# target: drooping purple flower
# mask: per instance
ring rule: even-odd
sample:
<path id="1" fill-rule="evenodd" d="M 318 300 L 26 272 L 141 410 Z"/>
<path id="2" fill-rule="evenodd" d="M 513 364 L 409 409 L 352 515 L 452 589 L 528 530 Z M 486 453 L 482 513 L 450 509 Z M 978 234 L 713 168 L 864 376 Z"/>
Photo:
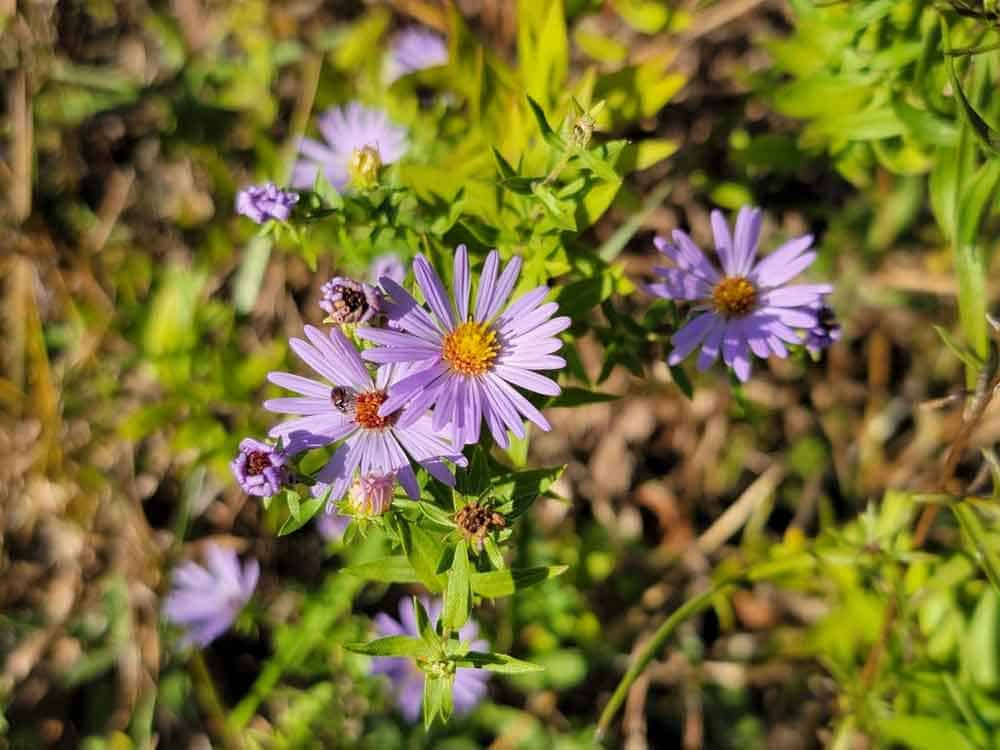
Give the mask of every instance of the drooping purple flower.
<path id="1" fill-rule="evenodd" d="M 296 392 L 298 397 L 273 399 L 265 402 L 264 407 L 273 412 L 301 415 L 271 428 L 271 437 L 280 437 L 292 452 L 342 441 L 316 479 L 312 494 L 320 496 L 330 489 L 329 500 L 331 504 L 343 497 L 358 471 L 364 476 L 374 473 L 395 474 L 408 494 L 415 499 L 420 494 L 411 462 L 411 458 L 442 482 L 453 485 L 454 477 L 444 463 L 445 459 L 461 466 L 468 465 L 464 456 L 439 436 L 425 407 L 416 415 L 408 408 L 398 414 L 382 415 L 379 408 L 388 400 L 388 389 L 407 373 L 400 367 L 380 367 L 374 380 L 355 348 L 339 329 L 333 328 L 326 333 L 312 326 L 305 326 L 306 340 L 290 339 L 290 346 L 301 359 L 328 382 L 322 382 L 283 372 L 273 372 L 268 375 L 270 382 Z"/>
<path id="2" fill-rule="evenodd" d="M 404 717 L 412 723 L 417 721 L 421 713 L 424 675 L 411 659 L 399 657 L 377 657 L 372 660 L 372 673 L 383 674 L 390 679 L 396 703 Z M 453 685 L 453 704 L 455 713 L 461 715 L 469 712 L 485 697 L 490 673 L 483 669 L 457 668 Z M 375 619 L 376 629 L 380 637 L 398 635 L 419 636 L 412 598 L 406 597 L 399 604 L 399 621 L 384 613 L 378 614 Z M 458 633 L 459 640 L 469 642 L 471 651 L 486 652 L 490 649 L 488 642 L 479 638 L 479 627 L 475 621 L 470 619 Z M 442 609 L 441 599 L 428 600 L 422 596 L 421 600 L 432 625 L 436 625 Z"/>
<path id="3" fill-rule="evenodd" d="M 310 138 L 302 138 L 299 145 L 300 158 L 293 169 L 292 185 L 299 188 L 311 188 L 314 184 L 320 168 L 332 186 L 341 190 L 347 185 L 352 174 L 368 186 L 374 169 L 376 179 L 378 167 L 398 161 L 407 150 L 406 130 L 392 124 L 383 111 L 369 108 L 357 101 L 328 110 L 318 119 L 318 128 L 326 144 Z"/>
<path id="4" fill-rule="evenodd" d="M 711 221 L 722 272 L 715 268 L 686 233 L 676 230 L 672 233 L 674 245 L 658 237 L 654 241 L 658 249 L 674 262 L 674 267 L 654 269 L 664 282 L 647 285 L 651 293 L 668 299 L 694 302 L 697 315 L 672 337 L 673 349 L 668 359 L 670 365 L 678 364 L 700 345 L 698 368 L 703 371 L 713 364 L 721 352 L 723 360 L 743 382 L 750 378 L 751 352 L 762 359 L 771 355 L 787 357 L 786 344 L 800 344 L 802 339 L 794 329 L 812 328 L 817 320 L 815 309 L 832 288 L 829 284 L 786 284 L 811 265 L 817 256 L 809 250 L 813 239 L 811 235 L 794 238 L 755 264 L 763 212 L 746 206 L 740 209 L 732 235 L 720 211 L 712 211 Z"/>
<path id="5" fill-rule="evenodd" d="M 817 322 L 813 327 L 806 331 L 804 344 L 807 349 L 814 357 L 818 357 L 821 351 L 829 347 L 841 338 L 841 327 L 833 310 L 824 304 L 817 310 Z"/>
<path id="6" fill-rule="evenodd" d="M 509 446 L 508 429 L 522 439 L 525 435 L 523 417 L 547 431 L 551 427 L 545 418 L 513 385 L 551 397 L 562 392 L 553 380 L 535 371 L 563 369 L 566 360 L 553 354 L 562 346 L 557 334 L 571 325 L 569 317 L 553 317 L 559 306 L 554 302 L 542 303 L 550 290 L 542 285 L 507 304 L 521 269 L 521 259 L 515 256 L 499 274 L 499 253 L 494 250 L 488 254 L 478 286 L 474 309 L 470 308 L 471 278 L 466 247 L 460 244 L 454 256 L 455 295 L 453 305 L 438 274 L 422 255 L 413 261 L 414 274 L 431 310 L 424 309 L 407 291 L 387 277 L 380 281 L 389 296 L 383 306 L 394 329 L 363 329 L 357 335 L 381 345 L 363 352 L 364 359 L 378 363 L 406 363 L 412 372 L 391 386 L 388 399 L 378 413 L 391 414 L 409 403 L 410 415 L 400 415 L 399 424 L 404 426 L 417 414 L 434 406 L 432 429 L 439 431 L 451 423 L 456 444 L 478 443 L 483 418 L 499 446 Z"/>
<path id="7" fill-rule="evenodd" d="M 236 213 L 243 215 L 260 224 L 270 220 L 286 221 L 290 216 L 293 208 L 299 199 L 298 193 L 280 190 L 272 181 L 261 185 L 248 187 L 239 191 L 236 201 Z"/>
<path id="8" fill-rule="evenodd" d="M 369 281 L 376 285 L 382 277 L 387 277 L 398 284 L 402 284 L 406 274 L 405 268 L 398 255 L 392 253 L 388 253 L 375 258 L 372 263 L 369 275 Z"/>
<path id="9" fill-rule="evenodd" d="M 247 494 L 260 497 L 269 497 L 278 493 L 289 482 L 289 471 L 287 465 L 287 456 L 285 452 L 276 447 L 251 438 L 246 438 L 240 442 L 238 454 L 231 463 L 231 469 L 238 483 Z"/>
<path id="10" fill-rule="evenodd" d="M 426 28 L 411 27 L 398 32 L 392 40 L 387 73 L 388 81 L 392 82 L 405 75 L 431 67 L 442 65 L 448 62 L 448 49 L 446 41 L 439 35 Z"/>
<path id="11" fill-rule="evenodd" d="M 164 616 L 171 622 L 184 628 L 183 645 L 196 644 L 203 648 L 228 629 L 252 595 L 259 577 L 259 563 L 252 558 L 241 568 L 237 555 L 233 550 L 210 542 L 204 549 L 205 568 L 192 561 L 185 561 L 173 571 L 173 586 L 163 605 Z"/>
<path id="12" fill-rule="evenodd" d="M 369 322 L 381 310 L 382 294 L 378 289 L 366 283 L 343 277 L 335 277 L 321 287 L 323 296 L 319 303 L 320 307 L 329 314 L 324 322 L 337 325 L 352 324 L 363 324 Z"/>

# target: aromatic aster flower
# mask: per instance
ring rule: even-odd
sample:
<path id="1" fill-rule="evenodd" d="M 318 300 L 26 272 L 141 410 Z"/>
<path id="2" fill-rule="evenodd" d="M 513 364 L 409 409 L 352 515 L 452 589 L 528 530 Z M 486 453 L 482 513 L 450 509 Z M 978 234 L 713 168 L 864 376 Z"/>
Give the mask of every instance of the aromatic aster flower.
<path id="1" fill-rule="evenodd" d="M 388 81 L 392 82 L 403 76 L 428 68 L 445 64 L 448 60 L 448 50 L 446 42 L 442 37 L 430 30 L 418 27 L 411 27 L 396 34 L 392 40 L 388 71 Z"/>
<path id="2" fill-rule="evenodd" d="M 319 303 L 320 307 L 329 314 L 324 322 L 338 325 L 367 323 L 380 312 L 382 296 L 380 291 L 369 284 L 342 277 L 334 277 L 321 288 L 323 296 Z"/>
<path id="3" fill-rule="evenodd" d="M 721 353 L 724 361 L 743 382 L 749 378 L 751 369 L 750 352 L 763 359 L 773 354 L 783 358 L 787 356 L 786 344 L 801 344 L 801 338 L 793 328 L 813 328 L 817 321 L 815 309 L 832 288 L 829 284 L 786 284 L 813 263 L 817 256 L 809 250 L 813 237 L 808 235 L 791 240 L 755 264 L 762 218 L 761 210 L 744 207 L 739 211 L 733 236 L 720 212 L 712 211 L 711 221 L 722 272 L 714 267 L 685 232 L 673 231 L 674 245 L 656 237 L 655 246 L 675 263 L 675 267 L 655 269 L 665 281 L 647 286 L 651 293 L 669 299 L 695 302 L 698 314 L 671 338 L 674 348 L 667 361 L 671 365 L 678 364 L 700 345 L 698 368 L 704 370 L 711 366 Z"/>
<path id="4" fill-rule="evenodd" d="M 393 163 L 401 158 L 407 149 L 406 130 L 393 125 L 383 111 L 369 108 L 357 102 L 352 102 L 344 106 L 328 110 L 319 118 L 318 127 L 325 144 L 310 138 L 302 138 L 299 145 L 300 158 L 293 170 L 292 184 L 299 188 L 309 188 L 314 185 L 318 171 L 322 169 L 327 179 L 336 189 L 341 190 L 352 180 L 359 187 L 370 187 L 377 179 L 378 171 L 382 165 Z"/>
<path id="5" fill-rule="evenodd" d="M 369 280 L 373 283 L 377 284 L 382 277 L 387 277 L 398 284 L 402 284 L 406 274 L 405 268 L 399 257 L 393 253 L 388 253 L 375 258 L 371 266 Z"/>
<path id="6" fill-rule="evenodd" d="M 306 341 L 294 337 L 289 342 L 296 355 L 329 382 L 322 382 L 283 372 L 271 372 L 267 378 L 275 384 L 298 393 L 299 397 L 271 399 L 263 407 L 273 412 L 302 415 L 273 427 L 269 435 L 281 438 L 291 452 L 343 441 L 318 475 L 312 494 L 320 496 L 330 489 L 330 504 L 342 498 L 351 484 L 357 470 L 363 475 L 395 473 L 407 493 L 414 498 L 419 497 L 419 488 L 410 461 L 411 457 L 435 477 L 450 485 L 455 479 L 443 463 L 444 458 L 462 467 L 468 463 L 461 454 L 438 436 L 428 413 L 414 414 L 410 408 L 398 414 L 382 415 L 379 408 L 389 399 L 387 391 L 405 372 L 397 367 L 380 368 L 374 380 L 354 347 L 339 329 L 330 329 L 328 334 L 312 326 L 305 326 Z"/>
<path id="7" fill-rule="evenodd" d="M 421 713 L 424 678 L 424 674 L 411 659 L 399 657 L 375 657 L 372 661 L 372 669 L 374 673 L 386 675 L 391 681 L 397 705 L 405 718 L 412 723 L 417 721 Z M 457 668 L 453 685 L 453 705 L 456 714 L 465 714 L 472 710 L 486 695 L 489 672 L 481 669 Z M 382 612 L 375 617 L 376 629 L 380 637 L 399 635 L 419 637 L 412 598 L 408 597 L 399 602 L 399 621 Z M 479 629 L 477 622 L 470 619 L 458 633 L 459 640 L 470 642 L 471 651 L 487 652 L 490 646 L 484 639 L 478 639 Z M 428 600 L 421 598 L 432 626 L 437 624 L 442 608 L 441 599 Z"/>
<path id="8" fill-rule="evenodd" d="M 237 555 L 233 550 L 216 544 L 207 544 L 204 551 L 207 568 L 188 560 L 176 568 L 173 575 L 173 586 L 164 603 L 164 615 L 170 621 L 183 627 L 186 631 L 182 641 L 183 645 L 196 644 L 203 648 L 228 629 L 252 595 L 259 577 L 259 563 L 251 558 L 241 569 Z"/>
<path id="9" fill-rule="evenodd" d="M 399 417 L 399 425 L 406 425 L 416 415 L 434 406 L 432 429 L 439 431 L 452 424 L 456 444 L 478 443 L 483 418 L 499 446 L 508 447 L 507 429 L 522 439 L 525 435 L 522 416 L 547 431 L 551 427 L 540 411 L 515 389 L 515 385 L 550 397 L 562 392 L 556 382 L 534 371 L 563 369 L 566 360 L 552 354 L 562 346 L 557 334 L 570 326 L 569 317 L 552 317 L 559 305 L 543 302 L 550 289 L 542 285 L 507 304 L 521 269 L 521 259 L 515 256 L 499 274 L 499 254 L 494 250 L 487 256 L 477 291 L 474 310 L 470 310 L 471 279 L 466 247 L 460 244 L 454 256 L 455 304 L 450 301 L 440 277 L 422 255 L 413 262 L 414 275 L 430 307 L 429 313 L 403 288 L 386 277 L 380 281 L 390 297 L 383 306 L 394 330 L 365 328 L 357 334 L 382 346 L 364 351 L 363 358 L 376 363 L 408 363 L 413 373 L 395 382 L 378 414 L 387 416 L 409 403 L 410 414 Z"/>
<path id="10" fill-rule="evenodd" d="M 231 462 L 231 469 L 238 483 L 247 494 L 262 497 L 269 497 L 275 495 L 287 484 L 289 477 L 286 454 L 282 450 L 252 438 L 246 438 L 240 443 L 238 456 Z"/>
<path id="11" fill-rule="evenodd" d="M 269 182 L 259 186 L 251 186 L 239 191 L 236 201 L 236 213 L 243 215 L 260 224 L 270 220 L 286 221 L 290 216 L 293 208 L 299 199 L 299 195 L 294 192 L 280 190 L 274 183 Z"/>
<path id="12" fill-rule="evenodd" d="M 841 327 L 836 318 L 834 311 L 826 305 L 822 305 L 818 310 L 816 324 L 806 332 L 804 343 L 805 347 L 814 357 L 818 357 L 821 351 L 829 347 L 841 338 Z"/>

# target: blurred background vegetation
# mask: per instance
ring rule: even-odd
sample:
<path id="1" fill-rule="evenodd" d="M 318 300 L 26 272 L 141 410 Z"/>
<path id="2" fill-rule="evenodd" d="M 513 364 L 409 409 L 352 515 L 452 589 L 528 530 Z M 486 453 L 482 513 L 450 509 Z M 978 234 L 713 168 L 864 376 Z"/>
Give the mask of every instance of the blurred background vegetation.
<path id="1" fill-rule="evenodd" d="M 944 452 L 962 425 L 962 408 L 923 405 L 973 385 L 988 351 L 989 272 L 995 243 L 1000 62 L 995 8 L 963 0 L 939 7 L 922 0 L 667 2 L 655 0 L 396 0 L 392 2 L 224 0 L 11 2 L 0 3 L 2 91 L 0 275 L 0 745 L 15 748 L 592 748 L 594 723 L 635 649 L 671 610 L 722 574 L 771 563 L 774 571 L 686 623 L 631 690 L 607 746 L 629 748 L 995 748 L 1000 720 L 1000 600 L 981 567 L 996 548 L 990 497 L 941 517 L 926 540 L 913 541 L 921 490 L 990 496 L 992 455 L 1000 418 L 988 411 L 942 482 Z M 647 144 L 583 222 L 580 253 L 548 257 L 531 273 L 555 279 L 589 253 L 599 291 L 576 302 L 591 313 L 577 343 L 574 373 L 622 399 L 549 412 L 554 430 L 531 439 L 530 463 L 568 466 L 556 489 L 570 503 L 541 499 L 518 533 L 518 554 L 525 564 L 569 564 L 569 573 L 476 614 L 496 646 L 547 666 L 545 673 L 492 680 L 490 699 L 469 717 L 427 733 L 400 720 L 384 684 L 367 675 L 367 662 L 338 644 L 367 637 L 371 614 L 393 608 L 406 587 L 368 586 L 337 571 L 379 554 L 376 539 L 346 550 L 310 529 L 278 539 L 282 517 L 237 491 L 227 467 L 241 437 L 264 431 L 263 374 L 287 364 L 286 337 L 318 317 L 319 286 L 339 269 L 358 273 L 383 246 L 367 237 L 317 232 L 302 252 L 261 237 L 232 210 L 238 187 L 287 175 L 295 140 L 315 112 L 359 94 L 410 124 L 426 163 L 404 178 L 487 206 L 481 176 L 497 169 L 492 147 L 514 160 L 528 144 L 528 93 L 548 111 L 568 112 L 568 92 L 606 105 L 598 135 Z M 682 227 L 706 241 L 709 209 L 753 201 L 768 211 L 765 238 L 814 231 L 845 334 L 821 362 L 774 361 L 740 392 L 721 377 L 701 377 L 687 398 L 665 367 L 662 316 L 634 288 L 655 264 L 651 235 Z M 262 560 L 255 608 L 197 659 L 178 654 L 158 612 L 171 567 L 209 537 Z M 380 56 L 392 32 L 417 23 L 449 36 L 453 62 L 445 77 L 384 85 Z M 428 101 L 427 90 L 448 91 L 453 104 Z M 516 111 L 521 130 L 497 113 Z"/>

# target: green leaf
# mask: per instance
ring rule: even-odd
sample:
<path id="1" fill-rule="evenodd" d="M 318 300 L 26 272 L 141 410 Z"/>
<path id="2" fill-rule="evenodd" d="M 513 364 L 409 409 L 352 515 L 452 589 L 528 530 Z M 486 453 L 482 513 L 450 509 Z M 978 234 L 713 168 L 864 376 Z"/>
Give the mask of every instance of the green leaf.
<path id="1" fill-rule="evenodd" d="M 970 126 L 972 132 L 985 150 L 993 156 L 1000 156 L 1000 134 L 983 119 L 969 101 L 963 89 L 955 67 L 955 58 L 948 56 L 948 68 L 953 88 L 958 97 L 965 122 Z"/>
<path id="2" fill-rule="evenodd" d="M 957 150 L 953 148 L 938 148 L 935 153 L 934 163 L 929 178 L 930 203 L 935 218 L 945 237 L 953 242 L 956 235 L 956 220 L 957 212 L 956 207 L 959 192 L 957 186 L 958 169 L 959 165 Z"/>
<path id="3" fill-rule="evenodd" d="M 897 117 L 904 125 L 910 135 L 922 144 L 931 144 L 944 147 L 954 147 L 958 141 L 958 129 L 953 122 L 945 119 L 928 110 L 915 108 L 897 97 L 892 103 L 892 107 Z"/>
<path id="4" fill-rule="evenodd" d="M 975 507 L 966 501 L 953 504 L 952 508 L 960 526 L 974 549 L 974 557 L 983 569 L 995 590 L 1000 592 L 1000 554 L 997 549 L 996 538 L 991 539 Z"/>
<path id="5" fill-rule="evenodd" d="M 452 564 L 449 574 L 442 614 L 442 624 L 446 631 L 457 631 L 468 621 L 470 605 L 470 568 L 467 542 L 461 540 L 456 547 Z"/>
<path id="6" fill-rule="evenodd" d="M 285 521 L 277 532 L 278 537 L 289 534 L 299 529 L 307 523 L 326 505 L 328 492 L 324 496 L 307 499 L 300 507 L 296 499 L 296 512 L 291 514 Z M 291 502 L 289 497 L 289 506 L 291 511 Z M 297 497 L 297 493 L 288 493 L 293 494 Z"/>
<path id="7" fill-rule="evenodd" d="M 418 596 L 411 597 L 413 609 L 418 631 L 423 642 L 435 648 L 440 645 L 440 640 L 425 608 Z"/>
<path id="8" fill-rule="evenodd" d="M 409 636 L 396 635 L 378 639 L 365 643 L 348 643 L 343 646 L 348 650 L 357 653 L 375 656 L 394 656 L 432 658 L 435 654 L 433 649 L 423 640 Z"/>
<path id="9" fill-rule="evenodd" d="M 453 660 L 457 667 L 472 668 L 481 668 L 493 672 L 507 674 L 519 674 L 523 673 L 541 671 L 542 667 L 507 655 L 489 652 L 489 653 L 471 651 Z"/>
<path id="10" fill-rule="evenodd" d="M 421 580 L 406 556 L 392 556 L 353 565 L 345 568 L 343 572 L 358 578 L 385 583 L 415 583 Z"/>
<path id="11" fill-rule="evenodd" d="M 519 0 L 517 9 L 518 27 L 518 53 L 520 72 L 527 92 L 537 100 L 551 103 L 562 94 L 567 75 L 569 58 L 569 46 L 563 8 L 563 0 Z"/>
<path id="12" fill-rule="evenodd" d="M 441 543 L 417 524 L 404 522 L 399 524 L 400 538 L 405 554 L 419 578 L 432 593 L 439 593 L 443 590 L 445 581 L 436 571 L 441 549 Z"/>
<path id="13" fill-rule="evenodd" d="M 482 447 L 477 445 L 473 449 L 469 465 L 464 471 L 459 472 L 456 478 L 456 487 L 461 494 L 472 497 L 479 497 L 489 486 L 489 463 L 485 452 Z"/>
<path id="14" fill-rule="evenodd" d="M 914 750 L 976 750 L 976 746 L 966 736 L 959 725 L 939 718 L 928 716 L 898 715 L 878 722 L 878 735 L 881 740 L 899 742 Z"/>
<path id="15" fill-rule="evenodd" d="M 940 326 L 934 325 L 933 327 L 948 349 L 971 370 L 979 370 L 983 365 L 983 360 L 977 355 L 952 336 L 947 330 Z"/>
<path id="16" fill-rule="evenodd" d="M 552 129 L 549 124 L 544 112 L 539 104 L 529 95 L 528 100 L 529 106 L 535 118 L 544 140 L 553 148 L 561 152 L 565 151 L 566 147 L 565 141 L 557 134 Z"/>
<path id="17" fill-rule="evenodd" d="M 494 477 L 493 494 L 494 501 L 500 501 L 495 507 L 496 511 L 505 516 L 509 521 L 524 513 L 539 496 L 547 491 L 565 470 L 565 466 L 525 471 Z"/>
<path id="18" fill-rule="evenodd" d="M 427 674 L 424 680 L 423 703 L 423 717 L 425 730 L 429 730 L 436 718 L 440 717 L 443 722 L 447 722 L 452 712 L 452 702 L 453 676 L 434 676 Z"/>
<path id="19" fill-rule="evenodd" d="M 475 593 L 488 598 L 496 598 L 513 595 L 517 591 L 532 586 L 560 575 L 569 568 L 565 565 L 514 569 L 506 569 L 480 573 L 472 573 L 471 578 L 471 587 Z"/>
<path id="20" fill-rule="evenodd" d="M 1000 683 L 1000 654 L 997 649 L 1000 645 L 1000 600 L 995 589 L 987 589 L 980 598 L 968 625 L 962 644 L 962 660 L 964 668 L 977 686 L 986 690 L 995 690 Z"/>
<path id="21" fill-rule="evenodd" d="M 567 407 L 571 407 L 597 403 L 605 403 L 617 400 L 621 398 L 619 395 L 599 392 L 577 387 L 568 387 L 562 389 L 562 393 L 558 396 L 551 398 L 545 408 Z"/>

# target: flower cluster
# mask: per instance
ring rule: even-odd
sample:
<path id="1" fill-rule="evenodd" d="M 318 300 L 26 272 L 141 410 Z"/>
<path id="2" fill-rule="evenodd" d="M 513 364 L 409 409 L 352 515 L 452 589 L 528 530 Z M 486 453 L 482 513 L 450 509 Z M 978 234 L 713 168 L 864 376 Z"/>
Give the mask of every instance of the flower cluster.
<path id="1" fill-rule="evenodd" d="M 668 358 L 669 365 L 677 365 L 700 346 L 697 368 L 704 371 L 721 356 L 742 382 L 748 380 L 751 372 L 751 353 L 763 359 L 769 356 L 787 357 L 787 344 L 803 344 L 803 337 L 798 331 L 815 331 L 825 299 L 833 290 L 830 284 L 787 284 L 816 260 L 816 253 L 811 251 L 812 235 L 792 239 L 761 260 L 756 261 L 763 214 L 759 209 L 744 207 L 739 211 L 733 234 L 719 211 L 712 211 L 711 223 L 721 270 L 715 267 L 686 233 L 677 230 L 672 233 L 673 245 L 660 237 L 655 239 L 656 248 L 674 262 L 672 267 L 657 268 L 656 273 L 664 280 L 647 286 L 651 293 L 669 299 L 694 303 L 695 316 L 672 337 L 673 349 Z M 812 346 L 820 346 L 820 338 L 810 339 Z"/>

